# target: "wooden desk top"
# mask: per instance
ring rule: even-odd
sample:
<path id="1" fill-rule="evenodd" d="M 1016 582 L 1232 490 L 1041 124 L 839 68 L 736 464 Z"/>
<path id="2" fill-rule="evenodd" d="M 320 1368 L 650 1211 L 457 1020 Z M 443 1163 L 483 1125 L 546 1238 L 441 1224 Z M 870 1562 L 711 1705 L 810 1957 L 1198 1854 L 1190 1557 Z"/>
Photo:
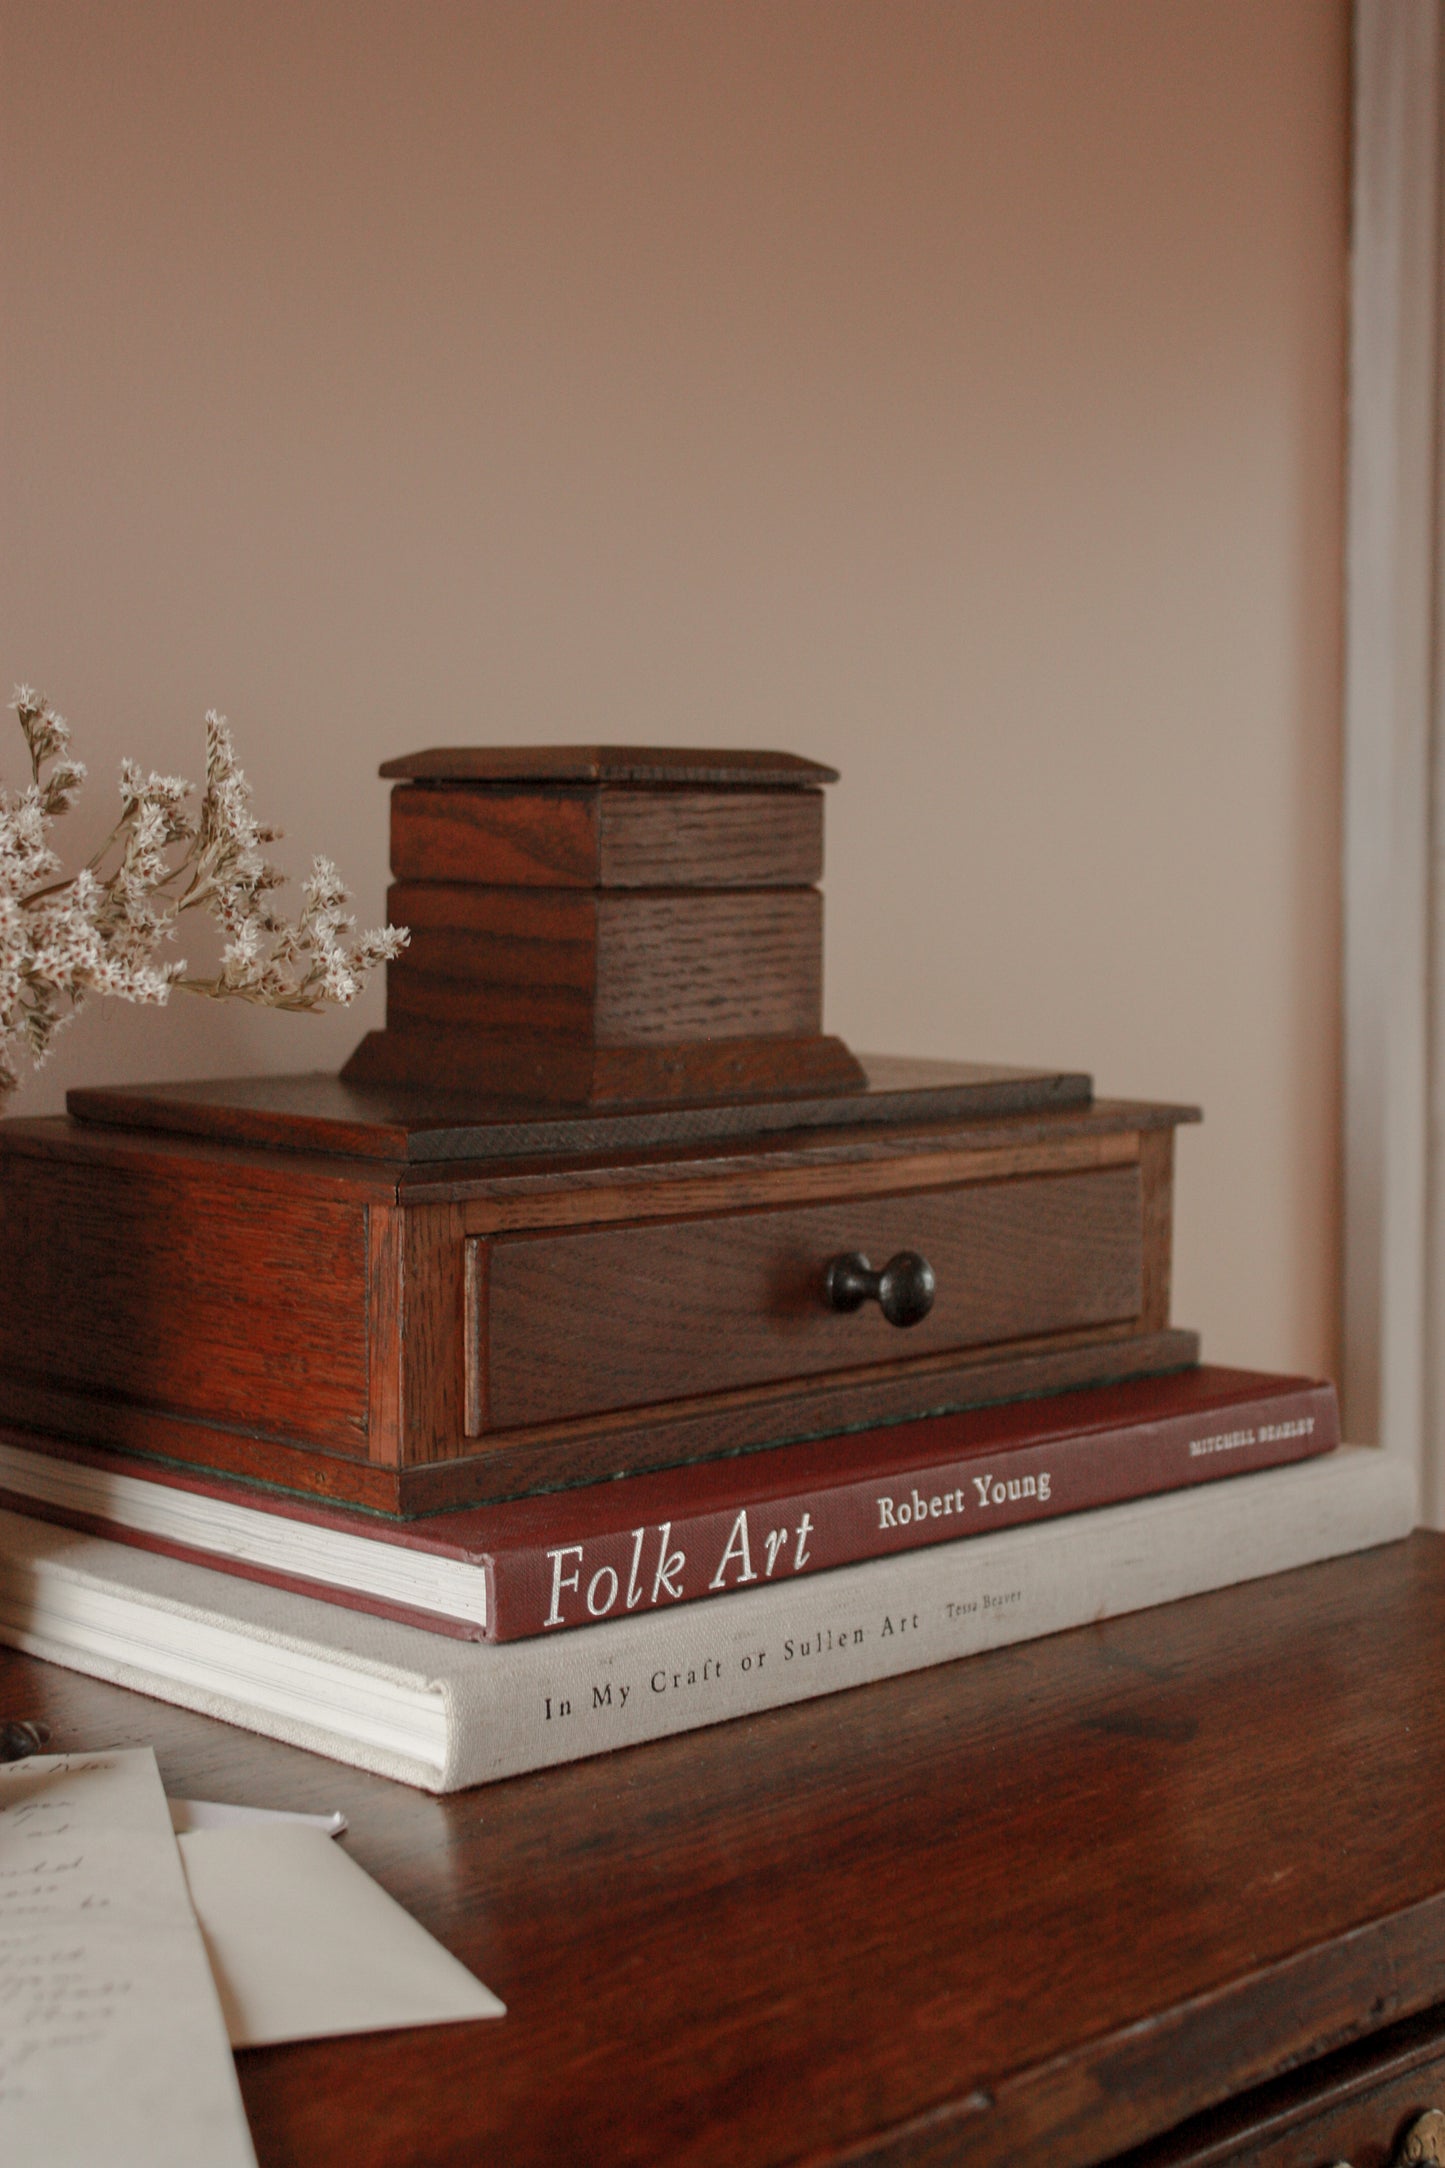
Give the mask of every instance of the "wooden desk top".
<path id="1" fill-rule="evenodd" d="M 1445 1999 L 1445 1538 L 1417 1534 L 1408 1543 L 614 1756 L 439 1800 L 1 1651 L 0 1709 L 50 1721 L 55 1749 L 153 1743 L 173 1792 L 264 1805 L 347 1812 L 351 1853 L 507 2001 L 506 2020 L 251 2052 L 238 2060 L 260 2161 L 294 2168 L 667 2163 L 674 2168 L 793 2162 L 1072 2168 L 1100 2160 L 1290 2066 Z"/>

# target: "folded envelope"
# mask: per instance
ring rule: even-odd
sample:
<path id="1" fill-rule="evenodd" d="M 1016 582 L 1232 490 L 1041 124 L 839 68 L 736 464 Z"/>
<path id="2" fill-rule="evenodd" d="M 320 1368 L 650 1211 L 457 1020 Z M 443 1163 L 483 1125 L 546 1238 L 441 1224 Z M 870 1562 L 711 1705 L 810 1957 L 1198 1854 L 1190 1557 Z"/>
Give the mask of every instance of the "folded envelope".
<path id="1" fill-rule="evenodd" d="M 179 1835 L 195 1830 L 239 1825 L 289 1822 L 319 1828 L 330 1837 L 344 1834 L 348 1827 L 346 1816 L 337 1810 L 328 1815 L 316 1815 L 286 1810 L 269 1809 L 171 1797 L 168 1804 L 173 1831 Z"/>
<path id="2" fill-rule="evenodd" d="M 177 1840 L 233 2049 L 341 2034 L 504 2016 L 505 2006 L 334 1843 L 326 1831 L 289 1821 L 194 1829 Z"/>

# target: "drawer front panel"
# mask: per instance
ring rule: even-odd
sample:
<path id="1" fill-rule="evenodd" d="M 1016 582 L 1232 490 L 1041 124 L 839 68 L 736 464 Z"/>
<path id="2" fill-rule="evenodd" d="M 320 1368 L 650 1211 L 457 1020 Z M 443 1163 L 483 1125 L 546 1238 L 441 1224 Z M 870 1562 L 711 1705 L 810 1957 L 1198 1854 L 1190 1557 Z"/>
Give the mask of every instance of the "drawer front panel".
<path id="1" fill-rule="evenodd" d="M 486 1316 L 476 1319 L 476 1346 L 484 1364 L 483 1423 L 488 1430 L 511 1428 L 1131 1320 L 1141 1311 L 1142 1188 L 1136 1164 L 1069 1176 L 1041 1176 L 786 1210 L 747 1211 L 705 1219 L 494 1240 L 474 1283 Z M 861 1250 L 877 1267 L 904 1248 L 920 1251 L 934 1267 L 938 1289 L 930 1316 L 907 1330 L 890 1326 L 873 1303 L 850 1315 L 830 1311 L 822 1293 L 826 1266 L 839 1254 Z"/>
<path id="2" fill-rule="evenodd" d="M 1308 2068 L 1204 2115 L 1167 2136 L 1118 2158 L 1111 2168 L 1424 2168 L 1445 2157 L 1445 2053 L 1433 2056 L 1402 2056 L 1403 2067 L 1372 2081 L 1367 2068 L 1340 2072 L 1340 2056 L 1328 2057 L 1317 2078 Z M 1380 2063 L 1387 2068 L 1394 2058 L 1383 2050 Z"/>

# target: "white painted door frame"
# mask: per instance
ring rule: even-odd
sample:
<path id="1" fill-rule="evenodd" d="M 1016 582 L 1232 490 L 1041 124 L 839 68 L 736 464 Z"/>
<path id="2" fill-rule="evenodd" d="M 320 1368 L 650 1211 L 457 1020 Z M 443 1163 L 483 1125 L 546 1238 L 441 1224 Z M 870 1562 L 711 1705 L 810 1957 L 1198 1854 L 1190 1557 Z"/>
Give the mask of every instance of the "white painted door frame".
<path id="1" fill-rule="evenodd" d="M 1445 0 L 1356 0 L 1344 747 L 1343 1385 L 1346 1435 L 1376 1444 L 1416 1474 L 1422 1519 L 1445 1522 L 1445 1222 L 1445 855 L 1445 718 L 1441 711 L 1445 528 L 1442 523 L 1441 164 Z"/>

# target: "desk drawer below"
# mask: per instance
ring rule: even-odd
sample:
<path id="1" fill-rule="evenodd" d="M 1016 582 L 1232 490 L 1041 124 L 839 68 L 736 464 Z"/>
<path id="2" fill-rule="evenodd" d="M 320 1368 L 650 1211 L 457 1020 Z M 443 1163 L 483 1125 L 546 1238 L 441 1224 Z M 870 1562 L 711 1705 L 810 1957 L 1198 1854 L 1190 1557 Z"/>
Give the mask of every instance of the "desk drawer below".
<path id="1" fill-rule="evenodd" d="M 1299 2068 L 1196 2117 L 1165 2136 L 1116 2157 L 1107 2168 L 1428 2168 L 1445 2157 L 1445 2013 L 1437 2008 Z"/>
<path id="2" fill-rule="evenodd" d="M 1139 1167 L 1128 1163 L 1093 1171 L 970 1183 L 907 1194 L 573 1231 L 477 1238 L 470 1282 L 479 1311 L 467 1336 L 483 1372 L 470 1396 L 484 1431 L 502 1430 L 1059 1334 L 1135 1320 L 1143 1307 L 1143 1215 Z M 894 1327 L 872 1302 L 846 1315 L 829 1308 L 823 1282 L 831 1259 L 860 1251 L 877 1267 L 902 1250 L 919 1251 L 934 1269 L 937 1289 L 931 1313 L 910 1328 Z"/>

